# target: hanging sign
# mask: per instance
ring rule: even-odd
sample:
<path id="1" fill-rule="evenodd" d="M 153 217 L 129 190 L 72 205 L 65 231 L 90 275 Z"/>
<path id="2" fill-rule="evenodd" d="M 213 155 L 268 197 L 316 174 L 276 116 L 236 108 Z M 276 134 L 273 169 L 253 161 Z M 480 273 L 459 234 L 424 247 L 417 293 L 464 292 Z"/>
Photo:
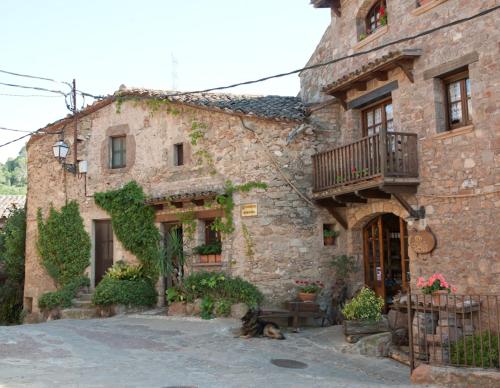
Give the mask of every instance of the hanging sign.
<path id="1" fill-rule="evenodd" d="M 432 252 L 436 245 L 436 239 L 430 228 L 426 227 L 426 229 L 420 231 L 416 230 L 412 231 L 409 231 L 408 242 L 409 246 L 418 254 L 424 254 Z"/>
<path id="2" fill-rule="evenodd" d="M 251 217 L 256 216 L 258 215 L 258 211 L 257 204 L 243 204 L 245 205 L 241 205 L 241 216 L 244 217 Z"/>

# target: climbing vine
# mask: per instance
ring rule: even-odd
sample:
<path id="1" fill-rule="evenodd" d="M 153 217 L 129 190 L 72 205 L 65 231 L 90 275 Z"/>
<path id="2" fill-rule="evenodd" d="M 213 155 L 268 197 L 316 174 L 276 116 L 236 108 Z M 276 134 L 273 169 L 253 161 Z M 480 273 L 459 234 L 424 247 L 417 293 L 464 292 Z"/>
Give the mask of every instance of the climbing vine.
<path id="1" fill-rule="evenodd" d="M 135 96 L 117 96 L 115 99 L 115 113 L 120 114 L 123 103 L 127 101 L 132 101 L 136 104 L 133 106 L 137 106 L 140 102 L 144 101 L 149 110 L 151 115 L 165 108 L 165 110 L 168 114 L 177 115 L 181 112 L 176 108 L 171 106 L 171 102 L 165 98 L 143 98 Z"/>
<path id="2" fill-rule="evenodd" d="M 234 193 L 241 192 L 248 192 L 254 189 L 267 189 L 267 184 L 260 182 L 251 182 L 241 185 L 234 185 L 229 179 L 226 183 L 224 193 L 217 196 L 216 201 L 222 208 L 224 215 L 224 220 L 220 217 L 216 218 L 212 226 L 213 230 L 217 231 L 223 234 L 231 234 L 234 230 L 234 220 L 233 211 L 235 206 L 233 196 Z"/>
<path id="3" fill-rule="evenodd" d="M 254 256 L 254 245 L 251 236 L 247 227 L 245 224 L 242 224 L 242 229 L 243 235 L 245 242 L 245 253 L 248 258 L 253 258 Z"/>
<path id="4" fill-rule="evenodd" d="M 178 217 L 179 221 L 182 225 L 183 234 L 185 235 L 188 240 L 193 240 L 196 229 L 196 216 L 193 210 L 188 211 L 175 213 L 176 217 Z"/>
<path id="5" fill-rule="evenodd" d="M 160 245 L 161 235 L 154 222 L 155 218 L 154 209 L 144 204 L 145 198 L 143 190 L 135 181 L 131 181 L 118 190 L 96 193 L 94 197 L 96 204 L 110 214 L 113 228 L 115 234 L 122 244 L 124 248 L 132 253 L 141 261 L 146 275 L 152 279 L 155 279 L 157 274 L 157 263 L 160 252 Z"/>

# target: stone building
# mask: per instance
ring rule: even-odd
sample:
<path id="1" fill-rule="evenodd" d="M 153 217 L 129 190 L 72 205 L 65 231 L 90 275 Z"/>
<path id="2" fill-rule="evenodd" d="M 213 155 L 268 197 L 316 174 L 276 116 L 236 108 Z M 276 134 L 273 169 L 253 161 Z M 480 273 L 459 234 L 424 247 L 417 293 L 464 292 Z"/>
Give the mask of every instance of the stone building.
<path id="1" fill-rule="evenodd" d="M 93 244 L 91 266 L 88 271 L 92 286 L 98 282 L 106 268 L 118 260 L 135 262 L 136 258 L 124 249 L 110 231 L 109 215 L 95 204 L 92 194 L 119 188 L 133 179 L 140 184 L 149 198 L 148 203 L 155 207 L 158 226 L 163 232 L 179 221 L 179 211 L 195 211 L 197 230 L 192 241 L 185 241 L 191 248 L 211 238 L 210 222 L 222 213 L 217 207 L 205 208 L 205 204 L 223 191 L 227 180 L 237 185 L 252 182 L 265 182 L 269 188 L 234 194 L 235 208 L 233 212 L 235 231 L 223 238 L 221 262 L 204 263 L 194 254 L 188 258 L 187 270 L 222 270 L 241 276 L 257 285 L 266 294 L 268 304 L 275 304 L 294 295 L 295 279 L 327 280 L 332 278 L 329 261 L 333 255 L 343 251 L 342 245 L 324 246 L 323 227 L 334 227 L 335 222 L 327 210 L 318 207 L 307 198 L 311 183 L 312 159 L 321 138 L 305 127 L 304 107 L 299 98 L 274 96 L 261 97 L 214 94 L 191 95 L 166 98 L 163 92 L 124 89 L 115 95 L 98 102 L 78 113 L 76 140 L 74 131 L 75 119 L 70 116 L 48 126 L 42 135 L 33 136 L 28 145 L 28 210 L 25 300 L 27 310 L 38 313 L 37 301 L 40 295 L 56 287 L 41 264 L 36 248 L 37 233 L 36 212 L 39 207 L 45 215 L 51 204 L 57 209 L 70 200 L 76 200 Z M 53 157 L 52 147 L 61 138 L 70 148 L 65 164 L 78 164 L 78 173 L 72 174 Z M 288 135 L 298 131 L 300 140 L 287 145 Z M 191 144 L 193 131 L 202 134 L 196 145 Z M 101 254 L 105 244 L 107 255 Z"/>
<path id="2" fill-rule="evenodd" d="M 43 135 L 33 136 L 28 145 L 28 210 L 25 307 L 36 313 L 39 295 L 56 287 L 41 265 L 36 249 L 37 228 L 35 216 L 38 208 L 46 212 L 51 203 L 58 208 L 69 200 L 76 200 L 93 241 L 92 264 L 88 271 L 93 287 L 107 266 L 116 260 L 136 261 L 109 232 L 109 216 L 93 202 L 93 193 L 115 189 L 134 179 L 144 188 L 162 231 L 179 221 L 179 209 L 195 210 L 197 229 L 191 247 L 211 238 L 209 224 L 221 211 L 203 206 L 221 191 L 228 180 L 238 184 L 260 180 L 268 185 L 267 189 L 235 194 L 234 232 L 224 238 L 221 262 L 205 263 L 195 254 L 189 255 L 188 270 L 220 269 L 254 282 L 264 293 L 268 304 L 276 304 L 295 295 L 294 279 L 322 280 L 329 287 L 336 279 L 330 264 L 333 255 L 347 254 L 356 257 L 361 265 L 359 273 L 351 278 L 351 291 L 365 281 L 390 303 L 395 293 L 408 287 L 419 277 L 442 272 L 461 293 L 500 293 L 500 241 L 494 232 L 500 215 L 500 136 L 500 92 L 498 11 L 492 12 L 378 49 L 374 48 L 480 13 L 497 5 L 496 1 L 433 0 L 429 1 L 312 0 L 314 7 L 330 9 L 332 20 L 307 65 L 336 60 L 329 65 L 302 71 L 300 97 L 265 97 L 204 94 L 169 97 L 163 92 L 126 88 L 72 116 L 47 126 Z M 67 163 L 78 164 L 78 174 L 69 173 L 52 155 L 52 147 L 59 138 L 71 146 Z M 334 245 L 325 245 L 324 230 L 333 229 L 339 233 Z M 194 146 L 190 141 L 190 134 L 200 129 L 204 137 Z M 97 246 L 112 246 L 112 257 L 102 257 Z"/>
<path id="3" fill-rule="evenodd" d="M 312 113 L 308 121 L 333 129 L 332 141 L 321 145 L 322 152 L 314 156 L 313 198 L 331 211 L 345 227 L 342 239 L 348 253 L 363 257 L 365 282 L 390 301 L 394 293 L 410 284 L 414 286 L 417 277 L 440 272 L 462 293 L 498 294 L 500 290 L 500 240 L 494 231 L 498 228 L 500 213 L 500 123 L 499 10 L 488 11 L 499 5 L 497 1 L 432 0 L 428 1 L 312 0 L 313 6 L 331 11 L 331 22 L 307 65 L 347 58 L 300 74 L 302 100 Z M 446 24 L 479 15 L 450 26 Z"/>

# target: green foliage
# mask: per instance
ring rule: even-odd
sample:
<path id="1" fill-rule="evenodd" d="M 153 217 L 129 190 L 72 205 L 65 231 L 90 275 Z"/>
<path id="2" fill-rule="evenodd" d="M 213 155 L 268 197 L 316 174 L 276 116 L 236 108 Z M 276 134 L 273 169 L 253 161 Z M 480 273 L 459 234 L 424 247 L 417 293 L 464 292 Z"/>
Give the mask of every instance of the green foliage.
<path id="1" fill-rule="evenodd" d="M 116 108 L 115 113 L 120 114 L 123 103 L 127 101 L 133 101 L 137 104 L 142 101 L 144 101 L 149 110 L 151 115 L 161 110 L 166 107 L 165 111 L 170 114 L 177 115 L 181 112 L 178 109 L 171 107 L 171 103 L 168 99 L 164 98 L 142 98 L 134 96 L 117 96 L 115 100 L 115 104 Z"/>
<path id="2" fill-rule="evenodd" d="M 296 280 L 297 287 L 299 291 L 299 292 L 306 293 L 311 293 L 316 294 L 320 292 L 324 287 L 324 285 L 320 280 L 314 281 L 300 280 Z"/>
<path id="3" fill-rule="evenodd" d="M 234 185 L 229 179 L 226 183 L 224 193 L 216 197 L 216 201 L 221 207 L 224 213 L 225 220 L 219 217 L 216 218 L 213 224 L 213 229 L 223 234 L 231 234 L 234 230 L 234 222 L 233 211 L 235 206 L 233 196 L 234 193 L 239 192 L 248 192 L 254 189 L 267 189 L 267 184 L 260 182 L 251 182 L 241 185 Z"/>
<path id="4" fill-rule="evenodd" d="M 58 211 L 51 207 L 48 218 L 44 224 L 42 217 L 41 209 L 38 209 L 37 218 L 39 235 L 37 243 L 38 250 L 42 259 L 42 263 L 47 270 L 49 274 L 56 282 L 60 286 L 64 286 L 76 278 L 82 275 L 84 271 L 90 264 L 90 254 L 91 244 L 89 234 L 84 230 L 83 220 L 80 215 L 77 202 L 72 201 L 63 207 Z"/>
<path id="5" fill-rule="evenodd" d="M 118 190 L 96 193 L 94 197 L 96 204 L 102 208 L 110 214 L 115 235 L 122 244 L 124 248 L 134 254 L 141 262 L 146 275 L 152 279 L 157 278 L 158 266 L 158 262 L 161 258 L 160 242 L 161 236 L 159 231 L 154 224 L 155 216 L 153 208 L 145 205 L 145 196 L 143 190 L 135 181 L 131 181 Z"/>
<path id="6" fill-rule="evenodd" d="M 81 275 L 73 279 L 67 283 L 59 290 L 53 292 L 49 292 L 45 293 L 39 298 L 38 303 L 39 308 L 43 310 L 49 310 L 58 307 L 71 307 L 73 299 L 82 287 L 88 287 L 90 283 L 89 279 L 85 276 Z"/>
<path id="7" fill-rule="evenodd" d="M 257 307 L 263 300 L 263 295 L 254 285 L 238 277 L 234 278 L 223 273 L 211 272 L 198 272 L 190 275 L 184 281 L 182 291 L 186 296 L 187 299 L 192 300 L 206 296 L 210 296 L 213 300 L 218 301 L 222 299 L 228 300 L 232 303 L 237 303 L 241 302 L 246 304 L 251 307 Z"/>
<path id="8" fill-rule="evenodd" d="M 201 311 L 200 315 L 202 319 L 212 319 L 213 317 L 214 303 L 213 299 L 209 296 L 208 295 L 203 297 L 201 304 Z"/>
<path id="9" fill-rule="evenodd" d="M 324 229 L 323 232 L 323 236 L 326 237 L 337 237 L 339 234 L 339 232 L 335 230 L 329 229 Z"/>
<path id="10" fill-rule="evenodd" d="M 174 302 L 183 302 L 187 301 L 192 302 L 192 299 L 189 299 L 186 294 L 183 288 L 176 286 L 175 287 L 171 287 L 167 289 L 166 294 L 166 298 L 168 303 L 170 304 Z"/>
<path id="11" fill-rule="evenodd" d="M 0 288 L 0 324 L 15 324 L 20 323 L 23 304 L 24 274 L 26 229 L 26 213 L 24 209 L 14 209 L 10 214 L 3 228 L 0 232 L 0 263 L 7 278 L 4 284 Z"/>
<path id="12" fill-rule="evenodd" d="M 101 306 L 117 304 L 121 304 L 129 306 L 153 306 L 156 302 L 157 294 L 153 284 L 149 278 L 142 278 L 131 280 L 122 280 L 113 278 L 109 276 L 105 276 L 97 286 L 92 299 L 93 304 Z"/>
<path id="13" fill-rule="evenodd" d="M 4 164 L 0 163 L 0 195 L 26 195 L 27 177 L 27 169 L 26 148 L 23 147 L 16 158 L 9 158 Z"/>
<path id="14" fill-rule="evenodd" d="M 366 287 L 364 287 L 351 301 L 346 304 L 342 311 L 344 317 L 348 320 L 376 321 L 380 321 L 382 317 L 381 313 L 384 305 L 384 299 L 376 295 L 374 291 Z"/>
<path id="15" fill-rule="evenodd" d="M 245 242 L 245 255 L 249 258 L 253 258 L 254 256 L 254 245 L 249 231 L 246 225 L 242 223 L 242 231 Z"/>
<path id="16" fill-rule="evenodd" d="M 183 240 L 182 236 L 178 232 L 176 228 L 169 230 L 165 237 L 165 246 L 161 250 L 161 257 L 158 263 L 158 271 L 161 276 L 166 276 L 174 272 L 174 260 L 179 268 L 179 270 L 183 268 L 185 261 L 185 256 Z"/>
<path id="17" fill-rule="evenodd" d="M 231 312 L 231 308 L 232 304 L 230 300 L 224 299 L 219 299 L 215 304 L 215 312 L 216 316 L 220 316 L 225 317 L 229 316 Z"/>
<path id="18" fill-rule="evenodd" d="M 194 210 L 189 210 L 187 211 L 180 211 L 175 214 L 178 217 L 179 221 L 182 225 L 183 234 L 185 235 L 188 240 L 193 240 L 196 229 L 196 216 Z"/>
<path id="19" fill-rule="evenodd" d="M 122 260 L 118 261 L 111 267 L 106 271 L 106 276 L 110 276 L 108 277 L 119 280 L 136 280 L 144 277 L 144 273 L 143 269 L 141 265 L 136 266 L 127 264 Z"/>
<path id="20" fill-rule="evenodd" d="M 203 255 L 208 255 L 221 254 L 222 250 L 222 247 L 221 242 L 212 242 L 214 243 L 200 245 L 196 247 L 193 249 L 196 254 Z"/>
<path id="21" fill-rule="evenodd" d="M 500 367 L 499 352 L 500 336 L 490 332 L 483 332 L 482 335 L 477 334 L 465 337 L 465 347 L 463 338 L 456 341 L 451 344 L 451 363 L 456 364 L 479 367 Z"/>
<path id="22" fill-rule="evenodd" d="M 195 121 L 193 121 L 189 135 L 191 144 L 194 146 L 198 145 L 198 142 L 204 138 L 205 134 L 204 135 L 204 131 L 207 127 L 206 124 Z"/>
<path id="23" fill-rule="evenodd" d="M 345 255 L 334 256 L 330 263 L 330 264 L 335 270 L 337 281 L 341 281 L 344 282 L 350 274 L 357 272 L 359 269 L 356 259 L 352 256 Z"/>

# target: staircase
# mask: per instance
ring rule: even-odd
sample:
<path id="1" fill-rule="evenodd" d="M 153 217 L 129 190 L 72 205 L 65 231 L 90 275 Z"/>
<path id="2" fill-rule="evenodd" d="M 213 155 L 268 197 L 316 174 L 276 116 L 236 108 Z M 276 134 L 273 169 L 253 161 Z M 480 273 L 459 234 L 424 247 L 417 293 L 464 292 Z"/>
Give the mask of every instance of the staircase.
<path id="1" fill-rule="evenodd" d="M 61 319 L 88 319 L 95 318 L 99 317 L 96 307 L 92 305 L 91 301 L 93 293 L 89 288 L 85 288 L 78 292 L 76 298 L 72 302 L 72 307 L 61 310 Z"/>

